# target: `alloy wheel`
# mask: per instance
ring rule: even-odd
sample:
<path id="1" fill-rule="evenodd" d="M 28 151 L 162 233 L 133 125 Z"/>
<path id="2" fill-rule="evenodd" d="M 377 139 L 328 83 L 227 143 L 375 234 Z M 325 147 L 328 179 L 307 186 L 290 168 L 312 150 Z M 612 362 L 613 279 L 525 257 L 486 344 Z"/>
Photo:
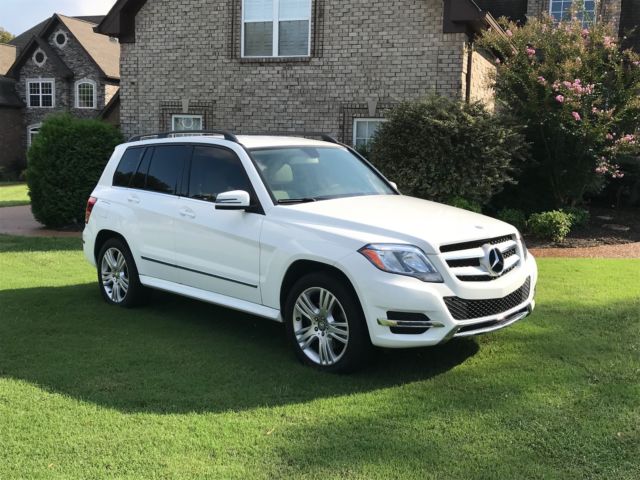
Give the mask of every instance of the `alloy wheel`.
<path id="1" fill-rule="evenodd" d="M 121 251 L 113 247 L 105 250 L 101 263 L 101 279 L 103 288 L 108 298 L 113 302 L 117 304 L 122 303 L 126 297 L 129 287 L 129 278 L 128 269 L 125 256 Z"/>

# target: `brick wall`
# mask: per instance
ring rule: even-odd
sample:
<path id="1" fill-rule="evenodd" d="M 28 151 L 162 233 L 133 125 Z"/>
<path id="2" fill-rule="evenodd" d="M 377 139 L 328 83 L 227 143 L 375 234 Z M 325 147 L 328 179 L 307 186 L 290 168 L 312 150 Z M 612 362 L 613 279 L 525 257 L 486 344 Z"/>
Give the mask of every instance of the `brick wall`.
<path id="1" fill-rule="evenodd" d="M 497 70 L 494 56 L 488 52 L 471 47 L 471 55 L 470 96 L 469 100 L 473 102 L 477 101 L 482 103 L 487 107 L 489 111 L 494 111 L 495 107 L 495 93 L 493 87 Z M 466 87 L 466 76 L 468 68 L 468 63 L 465 63 L 464 73 L 465 77 L 464 81 Z"/>
<path id="2" fill-rule="evenodd" d="M 380 116 L 385 109 L 405 99 L 417 98 L 433 92 L 460 97 L 463 92 L 463 74 L 465 34 L 442 34 L 442 0 L 356 0 L 348 2 L 336 0 L 316 0 L 311 59 L 292 61 L 258 61 L 239 58 L 240 0 L 212 2 L 208 0 L 185 0 L 178 4 L 171 0 L 149 0 L 136 17 L 136 44 L 122 44 L 121 73 L 121 125 L 125 136 L 168 128 L 172 113 L 205 113 L 207 128 L 224 127 L 239 132 L 298 130 L 326 131 L 350 142 L 353 116 Z"/>

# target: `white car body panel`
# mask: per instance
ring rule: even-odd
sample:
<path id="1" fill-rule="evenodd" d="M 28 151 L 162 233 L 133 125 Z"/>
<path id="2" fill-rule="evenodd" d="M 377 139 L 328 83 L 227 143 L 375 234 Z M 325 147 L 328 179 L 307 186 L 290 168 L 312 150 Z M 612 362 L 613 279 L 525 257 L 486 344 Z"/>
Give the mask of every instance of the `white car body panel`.
<path id="1" fill-rule="evenodd" d="M 202 137 L 150 140 L 117 146 L 92 195 L 98 199 L 83 234 L 85 257 L 96 265 L 96 239 L 101 231 L 113 231 L 125 238 L 131 250 L 144 285 L 281 321 L 282 283 L 289 268 L 298 261 L 316 262 L 339 269 L 350 281 L 362 306 L 372 343 L 384 347 L 413 347 L 434 345 L 450 339 L 461 328 L 493 322 L 498 326 L 526 310 L 525 316 L 533 307 L 537 272 L 536 260 L 525 252 L 516 228 L 492 218 L 437 203 L 399 195 L 361 196 L 287 205 L 275 204 L 246 148 L 301 146 L 344 147 L 325 142 L 289 137 L 257 137 L 239 136 L 240 144 L 214 137 Z M 211 202 L 112 186 L 113 176 L 125 148 L 146 144 L 185 143 L 220 145 L 235 151 L 246 170 L 262 208 L 263 213 L 216 210 Z M 413 245 L 421 249 L 443 277 L 444 283 L 428 283 L 415 278 L 377 270 L 358 250 L 367 244 L 386 243 Z M 440 253 L 440 246 L 510 236 L 501 246 L 514 252 L 506 264 L 516 266 L 505 275 L 490 281 L 464 281 L 457 277 L 476 272 L 480 267 L 450 268 L 446 262 L 484 253 L 480 246 L 446 253 Z M 497 315 L 466 320 L 455 320 L 444 301 L 444 297 L 458 297 L 468 300 L 501 299 L 522 287 L 528 277 L 531 285 L 527 300 Z M 389 311 L 399 311 L 425 315 L 440 326 L 419 334 L 394 333 L 378 320 L 386 318 Z"/>

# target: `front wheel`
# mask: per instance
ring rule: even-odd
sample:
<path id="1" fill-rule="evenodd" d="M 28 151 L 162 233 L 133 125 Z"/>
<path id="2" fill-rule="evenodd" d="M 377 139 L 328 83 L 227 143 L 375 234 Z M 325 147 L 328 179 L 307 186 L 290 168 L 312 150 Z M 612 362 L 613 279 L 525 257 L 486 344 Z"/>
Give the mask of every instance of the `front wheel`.
<path id="1" fill-rule="evenodd" d="M 139 280 L 137 269 L 130 251 L 127 245 L 119 239 L 114 238 L 106 241 L 102 247 L 98 256 L 98 280 L 103 298 L 110 304 L 128 308 L 139 304 L 144 294 L 144 289 Z"/>
<path id="2" fill-rule="evenodd" d="M 324 273 L 315 273 L 304 276 L 296 283 L 289 294 L 285 307 L 285 319 L 288 336 L 298 357 L 302 362 L 322 370 L 333 372 L 344 372 L 356 370 L 364 365 L 369 358 L 372 348 L 362 309 L 354 293 L 340 279 Z"/>

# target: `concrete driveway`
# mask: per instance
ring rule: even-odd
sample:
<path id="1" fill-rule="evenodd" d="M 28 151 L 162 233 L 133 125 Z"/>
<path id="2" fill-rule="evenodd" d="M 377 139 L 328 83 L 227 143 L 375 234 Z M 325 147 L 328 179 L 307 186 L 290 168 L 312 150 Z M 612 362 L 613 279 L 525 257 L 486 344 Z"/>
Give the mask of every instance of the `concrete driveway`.
<path id="1" fill-rule="evenodd" d="M 19 236 L 32 236 L 36 237 L 40 236 L 53 237 L 81 237 L 81 232 L 63 231 L 49 230 L 35 220 L 32 215 L 30 205 L 24 206 L 6 207 L 0 208 L 0 234 L 14 235 Z"/>

